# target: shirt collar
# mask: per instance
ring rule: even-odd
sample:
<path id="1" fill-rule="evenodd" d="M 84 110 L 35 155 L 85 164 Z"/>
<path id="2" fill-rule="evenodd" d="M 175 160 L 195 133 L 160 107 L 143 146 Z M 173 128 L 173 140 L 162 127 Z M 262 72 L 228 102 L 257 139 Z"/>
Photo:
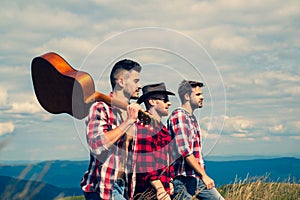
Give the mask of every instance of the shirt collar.
<path id="1" fill-rule="evenodd" d="M 194 115 L 188 111 L 184 108 L 183 107 L 179 107 L 179 109 L 183 110 L 187 115 L 192 116 Z"/>

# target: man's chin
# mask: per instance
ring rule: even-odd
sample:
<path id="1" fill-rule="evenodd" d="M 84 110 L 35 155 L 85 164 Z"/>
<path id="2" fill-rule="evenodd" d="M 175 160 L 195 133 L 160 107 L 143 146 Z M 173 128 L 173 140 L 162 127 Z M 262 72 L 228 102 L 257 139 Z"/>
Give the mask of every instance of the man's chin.
<path id="1" fill-rule="evenodd" d="M 167 111 L 165 111 L 163 116 L 168 116 L 169 112 Z"/>

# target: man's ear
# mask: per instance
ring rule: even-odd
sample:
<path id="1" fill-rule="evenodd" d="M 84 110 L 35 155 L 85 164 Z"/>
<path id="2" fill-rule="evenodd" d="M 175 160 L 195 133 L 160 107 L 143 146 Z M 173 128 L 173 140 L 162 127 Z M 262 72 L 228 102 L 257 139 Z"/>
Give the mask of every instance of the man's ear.
<path id="1" fill-rule="evenodd" d="M 154 106 L 156 103 L 156 101 L 152 99 L 149 99 L 148 101 L 151 106 Z"/>
<path id="2" fill-rule="evenodd" d="M 122 89 L 124 86 L 124 79 L 121 75 L 116 81 L 116 82 Z"/>
<path id="3" fill-rule="evenodd" d="M 184 96 L 185 100 L 188 101 L 190 100 L 190 95 L 186 93 Z"/>

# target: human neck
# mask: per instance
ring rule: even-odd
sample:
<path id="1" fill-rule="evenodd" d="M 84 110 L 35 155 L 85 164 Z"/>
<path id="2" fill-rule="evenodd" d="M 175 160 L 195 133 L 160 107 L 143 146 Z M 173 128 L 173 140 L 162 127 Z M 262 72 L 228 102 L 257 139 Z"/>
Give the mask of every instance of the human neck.
<path id="1" fill-rule="evenodd" d="M 193 114 L 193 110 L 194 111 L 191 106 L 189 102 L 187 102 L 183 104 L 182 103 L 181 107 L 188 111 L 190 114 Z"/>
<path id="2" fill-rule="evenodd" d="M 151 107 L 148 111 L 153 117 L 153 118 L 159 122 L 161 121 L 162 116 L 158 114 L 156 110 L 152 108 Z"/>
<path id="3" fill-rule="evenodd" d="M 120 100 L 118 101 L 121 101 L 127 103 L 129 103 L 129 98 L 125 96 L 123 91 L 121 90 L 115 90 L 112 92 L 113 98 Z"/>

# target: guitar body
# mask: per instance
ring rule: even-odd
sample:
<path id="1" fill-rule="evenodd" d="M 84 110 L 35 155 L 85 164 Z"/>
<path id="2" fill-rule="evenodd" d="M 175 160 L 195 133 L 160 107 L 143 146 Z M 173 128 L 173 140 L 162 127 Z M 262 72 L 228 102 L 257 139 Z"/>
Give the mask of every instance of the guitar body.
<path id="1" fill-rule="evenodd" d="M 90 107 L 93 102 L 86 103 L 85 101 L 88 97 L 92 96 L 95 92 L 95 87 L 92 79 L 89 74 L 74 69 L 61 57 L 57 53 L 50 52 L 38 57 L 33 59 L 31 67 L 32 79 L 35 93 L 38 100 L 42 107 L 47 111 L 54 114 L 67 113 L 73 116 L 78 119 L 82 119 L 87 116 Z"/>
<path id="2" fill-rule="evenodd" d="M 55 53 L 49 52 L 32 60 L 31 69 L 33 85 L 36 96 L 41 106 L 47 111 L 54 114 L 66 113 L 78 119 L 83 119 L 88 115 L 90 106 L 96 101 L 103 101 L 106 103 L 120 108 L 126 110 L 128 104 L 112 98 L 99 92 L 95 92 L 95 86 L 92 78 L 88 73 L 76 70 L 69 65 L 62 57 Z M 145 124 L 149 124 L 151 121 L 151 116 L 143 110 L 140 110 L 138 115 L 140 120 Z"/>

